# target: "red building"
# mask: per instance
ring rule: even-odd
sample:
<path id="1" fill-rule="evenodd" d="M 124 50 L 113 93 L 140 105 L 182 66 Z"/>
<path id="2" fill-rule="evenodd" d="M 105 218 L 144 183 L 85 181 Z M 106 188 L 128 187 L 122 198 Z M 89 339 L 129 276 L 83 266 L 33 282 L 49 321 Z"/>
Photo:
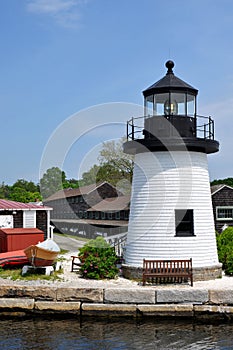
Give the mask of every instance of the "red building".
<path id="1" fill-rule="evenodd" d="M 24 203 L 18 202 L 2 199 L 0 199 L 0 229 L 16 229 L 23 228 L 28 229 L 36 228 L 44 232 L 44 239 L 50 237 L 50 212 L 53 208 L 38 204 Z"/>

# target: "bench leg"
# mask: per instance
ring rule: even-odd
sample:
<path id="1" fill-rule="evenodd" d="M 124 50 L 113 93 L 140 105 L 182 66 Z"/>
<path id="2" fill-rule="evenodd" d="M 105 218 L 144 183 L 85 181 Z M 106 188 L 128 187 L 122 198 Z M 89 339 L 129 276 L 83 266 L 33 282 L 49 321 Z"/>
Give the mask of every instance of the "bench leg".
<path id="1" fill-rule="evenodd" d="M 143 285 L 144 286 L 145 286 L 146 280 L 146 279 L 143 275 L 143 281 L 142 279 Z"/>
<path id="2" fill-rule="evenodd" d="M 193 288 L 193 275 L 191 275 L 191 285 Z"/>

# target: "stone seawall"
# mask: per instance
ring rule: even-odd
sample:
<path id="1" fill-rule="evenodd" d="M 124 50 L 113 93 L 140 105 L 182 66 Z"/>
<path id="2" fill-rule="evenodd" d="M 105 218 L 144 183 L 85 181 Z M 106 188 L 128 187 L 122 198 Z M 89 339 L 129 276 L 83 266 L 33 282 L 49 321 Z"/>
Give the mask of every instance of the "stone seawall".
<path id="1" fill-rule="evenodd" d="M 198 320 L 205 319 L 233 320 L 233 289 L 204 289 L 199 288 L 181 289 L 176 287 L 159 289 L 149 287 L 129 288 L 83 288 L 40 286 L 0 286 L 0 317 L 18 317 L 42 315 L 52 315 L 110 317 L 129 316 L 134 318 L 141 317 L 190 317 Z"/>

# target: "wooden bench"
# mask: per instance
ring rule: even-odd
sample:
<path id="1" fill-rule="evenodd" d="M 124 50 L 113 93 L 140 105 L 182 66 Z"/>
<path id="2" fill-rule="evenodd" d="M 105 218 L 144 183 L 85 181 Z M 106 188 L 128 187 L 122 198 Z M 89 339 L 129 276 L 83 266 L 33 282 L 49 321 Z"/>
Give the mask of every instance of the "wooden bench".
<path id="1" fill-rule="evenodd" d="M 81 269 L 79 268 L 83 265 L 82 264 L 77 256 L 71 256 L 72 259 L 71 264 L 71 272 L 74 272 L 74 268 L 75 270 L 76 268 Z"/>
<path id="2" fill-rule="evenodd" d="M 143 285 L 145 285 L 147 279 L 154 280 L 154 279 L 158 280 L 166 282 L 181 282 L 189 278 L 192 286 L 193 286 L 192 258 L 188 260 L 153 260 L 143 259 Z"/>

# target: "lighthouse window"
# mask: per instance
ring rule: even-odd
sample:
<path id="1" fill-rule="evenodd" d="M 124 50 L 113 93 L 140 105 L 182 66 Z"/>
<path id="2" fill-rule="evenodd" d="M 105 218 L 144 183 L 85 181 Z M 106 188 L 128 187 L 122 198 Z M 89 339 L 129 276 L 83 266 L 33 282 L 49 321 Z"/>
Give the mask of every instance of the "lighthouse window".
<path id="1" fill-rule="evenodd" d="M 176 232 L 176 236 L 193 236 L 194 234 L 193 214 L 193 210 L 190 209 L 186 210 L 182 210 L 178 209 L 180 210 L 175 210 L 175 216 Z"/>
<path id="2" fill-rule="evenodd" d="M 233 207 L 218 207 L 216 208 L 217 220 L 221 221 L 219 220 L 233 220 Z"/>

